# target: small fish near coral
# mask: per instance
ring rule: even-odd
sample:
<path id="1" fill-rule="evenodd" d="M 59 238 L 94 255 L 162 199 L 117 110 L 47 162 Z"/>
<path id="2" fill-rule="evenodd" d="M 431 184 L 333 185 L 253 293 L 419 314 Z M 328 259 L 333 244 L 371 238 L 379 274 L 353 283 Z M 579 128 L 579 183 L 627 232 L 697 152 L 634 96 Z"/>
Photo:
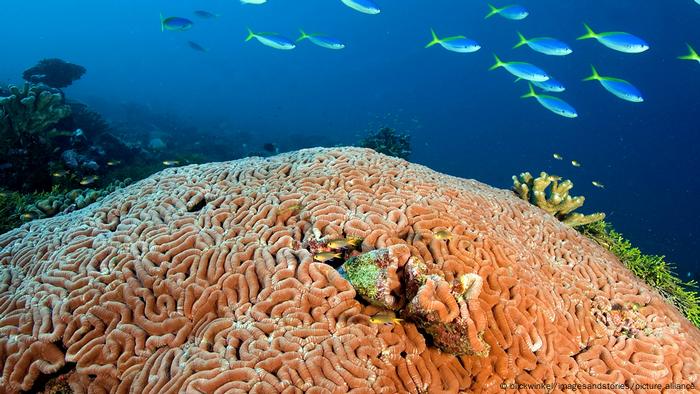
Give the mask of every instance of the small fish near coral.
<path id="1" fill-rule="evenodd" d="M 399 324 L 399 326 L 404 319 L 397 318 L 395 312 L 391 311 L 382 311 L 370 317 L 369 321 L 374 324 Z"/>
<path id="2" fill-rule="evenodd" d="M 433 233 L 434 238 L 438 240 L 452 240 L 455 236 L 451 231 L 447 230 L 440 230 L 438 231 Z"/>
<path id="3" fill-rule="evenodd" d="M 348 238 L 334 239 L 326 242 L 327 246 L 332 249 L 357 249 L 362 242 L 362 238 L 356 237 L 346 237 Z"/>
<path id="4" fill-rule="evenodd" d="M 342 258 L 342 253 L 340 252 L 321 252 L 313 255 L 313 259 L 320 262 L 325 263 L 330 262 L 328 261 L 340 259 Z"/>
<path id="5" fill-rule="evenodd" d="M 101 178 L 97 175 L 90 175 L 82 178 L 79 183 L 83 186 L 91 185 L 93 184 Z"/>

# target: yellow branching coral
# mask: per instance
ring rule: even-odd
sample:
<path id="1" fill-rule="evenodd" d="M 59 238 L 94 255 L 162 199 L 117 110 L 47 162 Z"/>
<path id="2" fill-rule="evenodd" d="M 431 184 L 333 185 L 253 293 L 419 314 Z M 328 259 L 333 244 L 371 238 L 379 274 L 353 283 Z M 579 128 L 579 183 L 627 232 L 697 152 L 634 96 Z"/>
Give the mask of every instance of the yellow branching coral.
<path id="1" fill-rule="evenodd" d="M 605 213 L 595 213 L 587 215 L 573 212 L 584 204 L 585 198 L 581 196 L 572 197 L 569 193 L 574 184 L 569 180 L 562 180 L 561 177 L 541 172 L 539 177 L 535 178 L 528 172 L 524 172 L 517 176 L 513 176 L 514 190 L 521 198 L 535 205 L 556 217 L 565 224 L 574 227 L 599 221 L 605 218 Z"/>

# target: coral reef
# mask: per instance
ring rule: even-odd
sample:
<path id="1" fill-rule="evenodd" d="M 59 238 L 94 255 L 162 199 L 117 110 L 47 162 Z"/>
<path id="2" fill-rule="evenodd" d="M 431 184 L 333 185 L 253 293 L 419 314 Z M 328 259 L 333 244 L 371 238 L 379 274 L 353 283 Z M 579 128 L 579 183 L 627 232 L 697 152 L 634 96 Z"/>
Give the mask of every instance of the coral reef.
<path id="1" fill-rule="evenodd" d="M 80 79 L 87 70 L 82 66 L 70 63 L 58 58 L 51 58 L 47 59 L 43 59 L 34 66 L 28 69 L 23 72 L 23 79 L 28 82 L 33 83 L 42 83 L 50 87 L 61 89 L 70 86 L 76 80 Z"/>
<path id="2" fill-rule="evenodd" d="M 643 253 L 620 234 L 612 228 L 610 224 L 604 221 L 600 221 L 577 228 L 579 231 L 610 251 L 629 269 L 650 286 L 658 290 L 667 300 L 678 308 L 691 322 L 700 328 L 700 298 L 697 283 L 693 281 L 683 283 L 673 272 L 673 265 L 667 262 L 663 256 L 649 255 Z"/>
<path id="3" fill-rule="evenodd" d="M 122 162 L 139 166 L 144 151 L 138 146 L 130 146 L 112 134 L 108 124 L 101 116 L 80 103 L 65 104 L 62 94 L 58 91 L 42 85 L 25 84 L 23 88 L 11 86 L 7 89 L 0 89 L 0 152 L 0 183 L 4 188 L 29 194 L 46 191 L 58 186 L 66 191 L 84 184 L 93 184 L 98 175 L 106 173 L 110 162 Z M 150 171 L 148 175 L 162 168 L 162 164 Z M 111 176 L 110 181 L 117 177 Z"/>
<path id="4" fill-rule="evenodd" d="M 38 85 L 32 85 L 27 83 L 22 88 L 10 85 L 6 91 L 0 91 L 4 97 L 0 97 L 0 135 L 18 139 L 30 135 L 45 133 L 53 125 L 70 114 L 70 108 L 64 104 L 63 96 L 59 93 Z"/>
<path id="5" fill-rule="evenodd" d="M 23 223 L 21 216 L 22 212 L 21 211 L 23 207 L 29 204 L 28 199 L 26 196 L 20 193 L 8 191 L 0 188 L 0 234 L 4 233 L 12 229 L 17 227 Z"/>
<path id="6" fill-rule="evenodd" d="M 42 198 L 38 199 L 33 203 L 26 206 L 22 209 L 24 217 L 31 217 L 32 220 L 45 218 L 54 216 L 62 212 L 71 212 L 77 209 L 81 209 L 101 199 L 112 192 L 129 184 L 132 181 L 128 178 L 123 181 L 115 181 L 101 189 L 94 189 L 90 188 L 84 189 L 74 189 L 66 193 L 54 192 Z"/>
<path id="7" fill-rule="evenodd" d="M 178 392 L 460 392 L 501 393 L 501 384 L 548 384 L 563 392 L 562 385 L 700 384 L 700 331 L 653 289 L 630 272 L 611 252 L 508 191 L 495 189 L 475 181 L 451 177 L 362 148 L 308 149 L 270 157 L 170 168 L 115 192 L 82 210 L 28 223 L 0 237 L 0 393 L 31 391 L 39 377 L 53 374 L 68 363 L 76 368 L 66 379 L 75 392 L 173 393 Z M 310 243 L 352 236 L 363 237 L 360 254 L 389 255 L 403 281 L 407 319 L 399 324 L 376 324 L 372 318 L 383 309 L 364 301 L 346 278 L 330 265 L 314 261 Z M 438 350 L 436 343 L 456 336 L 470 336 L 472 349 L 454 349 L 458 356 Z M 430 322 L 455 322 L 467 316 L 464 322 L 441 329 Z M 448 230 L 451 237 L 433 237 L 433 233 Z M 489 351 L 479 351 L 480 340 Z"/>
<path id="8" fill-rule="evenodd" d="M 403 265 L 410 254 L 406 248 L 399 245 L 381 249 L 373 250 L 351 258 L 344 263 L 342 267 L 348 280 L 360 296 L 373 305 L 392 310 L 396 310 L 402 306 L 401 289 L 401 280 L 397 272 Z"/>
<path id="9" fill-rule="evenodd" d="M 400 316 L 414 323 L 432 338 L 433 344 L 443 351 L 457 355 L 488 355 L 489 346 L 483 339 L 485 327 L 485 313 L 476 300 L 480 292 L 482 278 L 475 274 L 464 274 L 449 284 L 439 272 L 428 275 L 428 267 L 419 258 L 411 257 L 409 248 L 404 245 L 393 245 L 386 248 L 372 250 L 351 258 L 343 264 L 340 271 L 347 279 L 360 297 L 372 305 L 389 310 L 401 310 Z M 475 322 L 480 322 L 482 326 L 477 326 Z"/>
<path id="10" fill-rule="evenodd" d="M 472 355 L 480 357 L 487 357 L 491 347 L 483 338 L 486 327 L 486 313 L 479 303 L 478 298 L 482 285 L 482 278 L 477 274 L 469 273 L 463 274 L 449 283 L 441 273 L 428 274 L 428 269 L 425 263 L 412 256 L 406 265 L 405 271 L 408 304 L 403 314 L 430 335 L 434 344 L 443 351 L 456 355 Z"/>
<path id="11" fill-rule="evenodd" d="M 360 147 L 369 148 L 381 153 L 407 160 L 411 153 L 410 142 L 410 136 L 404 133 L 400 133 L 389 127 L 383 127 L 376 131 L 365 137 L 360 143 Z"/>
<path id="12" fill-rule="evenodd" d="M 561 181 L 560 177 L 541 172 L 539 177 L 535 178 L 528 172 L 519 174 L 521 176 L 513 176 L 514 191 L 524 200 L 529 202 L 539 207 L 568 225 L 574 227 L 599 221 L 605 218 L 605 213 L 597 213 L 586 215 L 580 213 L 572 212 L 584 204 L 585 198 L 582 196 L 573 197 L 569 195 L 569 190 L 573 187 L 573 183 L 569 180 Z"/>
<path id="13" fill-rule="evenodd" d="M 62 95 L 52 90 L 36 85 L 25 84 L 23 88 L 12 86 L 5 90 L 0 88 L 0 162 L 0 184 L 9 189 L 31 192 L 51 185 L 51 177 L 48 171 L 37 171 L 37 168 L 48 168 L 48 162 L 54 153 L 51 139 L 55 135 L 50 128 L 57 122 L 70 114 L 70 108 L 64 104 Z"/>
<path id="14" fill-rule="evenodd" d="M 56 185 L 50 192 L 31 193 L 27 194 L 0 189 L 0 234 L 8 231 L 19 226 L 23 223 L 37 219 L 51 217 L 63 212 L 70 212 L 84 207 L 99 200 L 110 193 L 128 184 L 132 181 L 128 178 L 123 181 L 116 181 L 112 182 L 102 189 L 74 189 L 66 192 Z"/>
<path id="15" fill-rule="evenodd" d="M 88 139 L 93 139 L 111 131 L 111 127 L 103 117 L 98 113 L 89 108 L 86 104 L 77 101 L 67 100 L 67 104 L 71 110 L 70 116 L 65 118 L 57 124 L 57 128 L 64 130 L 72 130 L 81 129 L 85 131 L 86 137 Z"/>

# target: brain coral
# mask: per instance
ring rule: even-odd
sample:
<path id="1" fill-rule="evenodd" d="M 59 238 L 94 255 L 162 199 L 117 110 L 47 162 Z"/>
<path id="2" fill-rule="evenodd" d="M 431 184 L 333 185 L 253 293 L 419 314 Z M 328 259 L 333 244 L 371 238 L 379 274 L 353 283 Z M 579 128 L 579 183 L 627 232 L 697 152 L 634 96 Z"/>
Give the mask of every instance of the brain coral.
<path id="1" fill-rule="evenodd" d="M 163 393 L 186 392 L 311 392 L 501 392 L 501 384 L 570 384 L 607 383 L 644 384 L 700 384 L 700 332 L 659 296 L 625 269 L 613 255 L 511 192 L 448 176 L 367 149 L 308 149 L 272 157 L 168 169 L 114 193 L 85 209 L 48 219 L 31 222 L 0 237 L 0 393 L 32 390 L 40 376 L 73 369 L 67 380 L 75 392 Z M 363 236 L 362 252 L 387 247 L 400 270 L 408 260 L 419 260 L 432 275 L 435 288 L 468 277 L 470 293 L 466 315 L 466 335 L 479 335 L 487 345 L 485 354 L 456 356 L 440 351 L 411 320 L 398 324 L 372 324 L 369 319 L 379 308 L 363 304 L 350 284 L 332 266 L 314 261 L 307 244 L 317 234 L 330 237 Z M 432 232 L 447 229 L 455 236 L 439 240 Z"/>

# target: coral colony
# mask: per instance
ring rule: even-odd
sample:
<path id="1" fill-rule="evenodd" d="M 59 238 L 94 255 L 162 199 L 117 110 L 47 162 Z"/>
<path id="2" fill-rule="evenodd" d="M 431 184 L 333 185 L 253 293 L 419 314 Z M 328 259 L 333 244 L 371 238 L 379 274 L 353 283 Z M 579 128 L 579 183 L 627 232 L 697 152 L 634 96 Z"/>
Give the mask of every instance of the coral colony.
<path id="1" fill-rule="evenodd" d="M 583 201 L 567 195 L 571 185 L 546 174 L 516 178 L 516 190 L 535 206 L 508 191 L 438 173 L 424 167 L 361 148 L 314 148 L 274 156 L 167 169 L 110 194 L 78 211 L 31 222 L 0 236 L 0 393 L 49 390 L 156 393 L 197 392 L 341 392 L 356 390 L 382 393 L 497 392 L 527 384 L 542 384 L 564 390 L 582 384 L 621 388 L 695 387 L 700 369 L 700 331 L 656 290 L 639 279 L 606 248 L 620 244 L 611 233 L 580 225 L 598 241 L 594 242 L 571 227 L 600 217 L 571 215 Z M 41 209 L 64 203 L 59 199 L 37 205 Z"/>

